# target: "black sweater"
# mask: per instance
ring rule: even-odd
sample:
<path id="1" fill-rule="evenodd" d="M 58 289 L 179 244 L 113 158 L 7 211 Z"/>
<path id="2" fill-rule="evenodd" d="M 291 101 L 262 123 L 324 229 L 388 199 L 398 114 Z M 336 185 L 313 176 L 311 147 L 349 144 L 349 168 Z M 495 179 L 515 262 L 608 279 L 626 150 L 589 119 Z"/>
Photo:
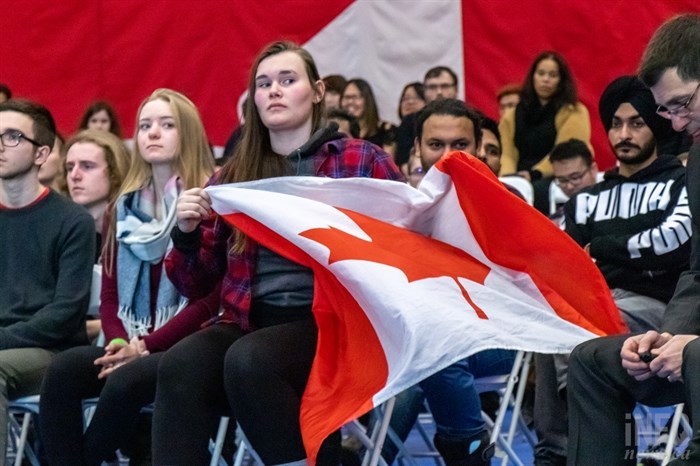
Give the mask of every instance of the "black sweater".
<path id="1" fill-rule="evenodd" d="M 27 207 L 16 209 L 0 209 L 0 349 L 39 347 L 51 349 L 62 349 L 79 344 L 87 344 L 84 322 L 89 298 L 95 247 L 95 234 L 94 221 L 85 209 L 50 190 L 48 195 Z"/>
<path id="2" fill-rule="evenodd" d="M 620 288 L 667 302 L 671 297 L 681 272 L 687 270 L 690 252 L 691 218 L 685 181 L 685 169 L 674 156 L 661 156 L 650 165 L 628 178 L 619 175 L 617 169 L 607 172 L 603 181 L 583 190 L 565 205 L 566 232 L 581 246 L 590 245 L 590 254 L 596 261 L 610 288 Z"/>

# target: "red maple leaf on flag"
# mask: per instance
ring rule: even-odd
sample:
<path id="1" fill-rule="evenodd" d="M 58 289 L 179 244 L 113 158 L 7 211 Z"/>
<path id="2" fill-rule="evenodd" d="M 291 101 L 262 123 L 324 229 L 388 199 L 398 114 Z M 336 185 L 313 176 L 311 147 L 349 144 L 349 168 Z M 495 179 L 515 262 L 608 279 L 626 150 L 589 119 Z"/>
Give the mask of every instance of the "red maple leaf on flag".
<path id="1" fill-rule="evenodd" d="M 458 286 L 465 300 L 480 319 L 488 319 L 486 314 L 471 298 L 458 278 L 464 278 L 483 285 L 490 268 L 464 251 L 445 243 L 408 230 L 375 220 L 370 217 L 352 211 L 338 208 L 354 221 L 372 240 L 365 240 L 334 227 L 309 229 L 299 235 L 326 246 L 330 250 L 329 265 L 344 260 L 363 260 L 380 263 L 396 268 L 404 273 L 409 283 L 421 279 L 437 277 L 450 277 Z"/>

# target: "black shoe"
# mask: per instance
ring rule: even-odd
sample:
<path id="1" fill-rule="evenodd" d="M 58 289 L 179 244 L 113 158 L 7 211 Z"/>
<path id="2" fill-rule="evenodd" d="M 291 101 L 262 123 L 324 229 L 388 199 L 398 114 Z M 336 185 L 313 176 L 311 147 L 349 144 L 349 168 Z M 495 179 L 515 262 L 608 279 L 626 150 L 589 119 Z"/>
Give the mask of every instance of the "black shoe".
<path id="1" fill-rule="evenodd" d="M 537 466 L 566 466 L 567 462 L 567 457 L 563 456 L 552 453 L 548 453 L 545 458 L 535 458 L 534 465 Z"/>
<path id="2" fill-rule="evenodd" d="M 341 452 L 341 466 L 361 466 L 362 461 L 359 450 L 352 449 L 345 446 L 343 446 Z"/>
<path id="3" fill-rule="evenodd" d="M 498 393 L 494 391 L 484 392 L 479 394 L 481 404 L 481 408 L 483 412 L 487 414 L 491 420 L 495 421 L 498 410 L 500 406 L 500 397 Z"/>
<path id="4" fill-rule="evenodd" d="M 495 444 L 490 443 L 490 437 L 488 431 L 482 431 L 481 433 L 469 439 L 455 440 L 449 440 L 442 437 L 438 434 L 435 435 L 434 442 L 436 448 L 443 458 L 445 462 L 446 466 L 490 466 L 490 460 L 493 456 L 495 451 Z"/>

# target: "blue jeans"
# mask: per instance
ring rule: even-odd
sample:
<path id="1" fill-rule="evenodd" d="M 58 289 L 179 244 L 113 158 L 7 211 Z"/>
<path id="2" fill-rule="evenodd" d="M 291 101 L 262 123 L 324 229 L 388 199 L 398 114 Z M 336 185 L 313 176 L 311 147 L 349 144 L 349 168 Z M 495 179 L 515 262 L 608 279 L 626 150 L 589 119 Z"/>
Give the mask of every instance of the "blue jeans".
<path id="1" fill-rule="evenodd" d="M 511 371 L 515 357 L 516 352 L 511 350 L 494 349 L 480 352 L 457 362 L 429 377 L 420 383 L 436 423 L 436 433 L 447 440 L 457 440 L 468 439 L 475 436 L 485 429 L 485 424 L 481 416 L 481 406 L 479 396 L 474 385 L 474 379 L 487 376 L 507 374 Z"/>
<path id="2" fill-rule="evenodd" d="M 474 385 L 474 378 L 510 373 L 516 355 L 516 351 L 496 349 L 486 350 L 466 358 L 442 370 L 414 386 L 398 394 L 390 425 L 401 441 L 405 441 L 414 425 L 422 407 L 424 398 L 427 398 L 436 423 L 438 433 L 444 438 L 456 440 L 468 439 L 478 434 L 486 427 L 481 417 L 481 404 Z M 397 452 L 395 445 L 387 440 L 382 450 L 382 455 L 388 464 L 392 464 Z"/>

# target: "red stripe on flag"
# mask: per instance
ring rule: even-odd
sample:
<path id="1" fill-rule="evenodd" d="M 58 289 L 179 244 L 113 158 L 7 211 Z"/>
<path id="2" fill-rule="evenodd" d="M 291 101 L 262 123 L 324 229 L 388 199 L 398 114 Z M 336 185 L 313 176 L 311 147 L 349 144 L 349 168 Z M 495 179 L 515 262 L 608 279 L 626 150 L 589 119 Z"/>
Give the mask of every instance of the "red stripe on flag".
<path id="1" fill-rule="evenodd" d="M 466 157 L 460 152 L 453 152 L 442 158 L 436 166 L 452 178 L 459 202 L 477 242 L 490 260 L 505 267 L 529 274 L 549 304 L 560 317 L 599 335 L 622 333 L 627 329 L 613 300 L 602 274 L 582 248 L 547 218 L 505 189 L 483 162 L 470 155 Z M 589 284 L 589 289 L 581 288 L 581 284 Z M 470 213 L 486 213 L 477 216 Z"/>
<path id="2" fill-rule="evenodd" d="M 313 269 L 315 278 L 313 310 L 319 332 L 315 358 L 301 405 L 300 421 L 304 443 L 310 464 L 314 464 L 320 444 L 330 434 L 349 421 L 373 409 L 372 397 L 387 383 L 388 367 L 384 351 L 372 325 L 362 309 L 343 285 L 325 268 L 297 246 L 259 222 L 243 214 L 221 215 L 225 220 L 256 240 L 260 244 L 289 259 Z"/>

